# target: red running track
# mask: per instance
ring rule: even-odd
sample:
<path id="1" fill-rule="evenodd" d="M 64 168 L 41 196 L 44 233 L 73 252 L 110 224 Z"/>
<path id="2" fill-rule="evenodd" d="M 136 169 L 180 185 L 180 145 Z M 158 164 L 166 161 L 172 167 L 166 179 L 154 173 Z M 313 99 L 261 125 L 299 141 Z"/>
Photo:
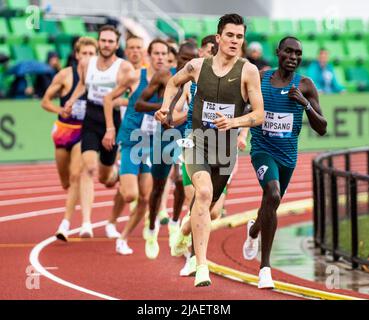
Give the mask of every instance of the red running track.
<path id="1" fill-rule="evenodd" d="M 129 242 L 134 251 L 132 256 L 118 256 L 114 250 L 114 240 L 104 239 L 104 227 L 95 228 L 95 238 L 83 241 L 74 237 L 69 243 L 53 242 L 42 249 L 39 258 L 40 265 L 49 268 L 50 273 L 70 283 L 113 298 L 122 299 L 159 300 L 240 300 L 255 299 L 276 300 L 301 299 L 297 297 L 273 291 L 262 291 L 253 286 L 212 275 L 213 285 L 207 288 L 193 288 L 193 278 L 179 277 L 179 270 L 183 267 L 184 259 L 170 257 L 167 228 L 162 226 L 159 236 L 160 252 L 159 258 L 153 261 L 147 259 L 144 253 L 144 241 L 141 236 L 142 224 L 132 234 Z M 36 245 L 53 235 L 62 218 L 65 199 L 65 192 L 60 188 L 55 164 L 7 165 L 0 166 L 0 249 L 2 260 L 0 267 L 0 299 L 98 299 L 102 297 L 72 289 L 41 275 L 38 289 L 27 289 L 33 278 L 27 276 L 26 269 L 30 266 L 29 257 L 32 250 Z M 244 240 L 244 228 L 218 230 L 211 235 L 209 246 L 209 259 L 214 262 L 246 272 L 257 274 L 257 262 L 246 263 L 241 256 L 241 247 Z M 257 208 L 261 198 L 261 191 L 248 157 L 241 157 L 238 171 L 229 190 L 226 206 L 228 214 L 234 214 Z M 311 164 L 312 154 L 302 154 L 284 202 L 311 198 Z M 117 190 L 108 190 L 96 182 L 95 207 L 93 213 L 93 222 L 99 222 L 107 219 L 111 210 L 113 196 Z M 273 274 L 276 279 L 321 289 L 325 289 L 318 285 L 274 270 Z M 311 219 L 310 213 L 300 216 L 289 216 L 279 219 L 280 226 Z M 76 211 L 71 228 L 79 228 L 81 221 L 80 210 Z M 123 216 L 128 216 L 128 208 L 123 211 Z M 170 195 L 169 208 L 174 199 Z M 123 223 L 119 223 L 119 229 L 123 228 Z"/>

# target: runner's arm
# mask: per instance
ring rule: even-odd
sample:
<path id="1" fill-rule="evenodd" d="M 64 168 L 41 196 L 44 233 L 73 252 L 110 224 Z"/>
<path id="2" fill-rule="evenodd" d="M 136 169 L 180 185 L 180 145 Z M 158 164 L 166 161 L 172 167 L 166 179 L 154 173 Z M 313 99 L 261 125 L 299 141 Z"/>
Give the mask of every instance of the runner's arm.
<path id="1" fill-rule="evenodd" d="M 164 96 L 164 100 L 161 108 L 155 114 L 156 120 L 157 120 L 163 123 L 166 122 L 167 115 L 170 109 L 171 104 L 174 98 L 176 97 L 181 86 L 190 81 L 196 82 L 198 74 L 202 64 L 203 59 L 193 59 L 185 65 L 185 67 L 172 77 L 169 80 L 165 90 Z"/>
<path id="2" fill-rule="evenodd" d="M 102 141 L 104 148 L 110 151 L 115 144 L 115 137 L 116 135 L 113 117 L 114 100 L 121 97 L 121 96 L 126 90 L 131 88 L 134 83 L 135 79 L 135 71 L 132 65 L 128 62 L 125 61 L 121 63 L 121 68 L 118 77 L 117 86 L 108 94 L 104 98 L 104 111 L 106 128 L 106 132 L 104 137 Z"/>
<path id="3" fill-rule="evenodd" d="M 67 70 L 60 70 L 53 79 L 50 85 L 46 91 L 42 99 L 41 104 L 41 105 L 44 110 L 64 116 L 64 108 L 58 105 L 55 105 L 52 100 L 59 96 L 64 84 L 65 77 L 67 76 L 66 71 Z"/>
<path id="4" fill-rule="evenodd" d="M 307 115 L 309 123 L 313 130 L 317 132 L 321 136 L 325 135 L 327 131 L 327 122 L 322 113 L 319 101 L 319 95 L 317 90 L 313 82 L 308 78 L 302 78 L 299 88 L 292 87 L 289 93 L 289 98 L 296 101 L 305 107 L 305 111 Z"/>
<path id="5" fill-rule="evenodd" d="M 64 108 L 66 113 L 71 114 L 73 105 L 86 91 L 85 78 L 85 74 L 87 69 L 88 63 L 88 61 L 84 61 L 79 63 L 78 68 L 79 79 L 80 79 L 72 95 L 68 101 L 65 104 Z"/>
<path id="6" fill-rule="evenodd" d="M 182 94 L 179 98 L 173 110 L 172 117 L 172 125 L 174 126 L 178 126 L 182 124 L 186 121 L 188 112 L 188 110 L 183 110 L 184 105 L 187 101 L 188 103 L 189 95 L 189 91 L 188 84 L 186 84 L 184 90 Z"/>
<path id="7" fill-rule="evenodd" d="M 243 72 L 246 73 L 245 80 L 245 84 L 249 100 L 252 107 L 252 111 L 246 115 L 236 118 L 235 119 L 236 127 L 253 127 L 261 125 L 264 121 L 264 105 L 263 98 L 261 90 L 261 86 L 260 75 L 258 70 L 255 65 L 247 64 L 245 67 Z"/>
<path id="8" fill-rule="evenodd" d="M 160 72 L 156 72 L 158 73 L 155 73 L 150 82 L 148 86 L 146 87 L 137 101 L 135 105 L 135 110 L 138 112 L 147 112 L 156 111 L 160 109 L 162 104 L 160 103 L 154 103 L 148 102 L 154 95 L 154 94 L 158 92 L 160 88 L 163 84 L 163 77 L 168 77 L 168 73 L 164 74 Z"/>

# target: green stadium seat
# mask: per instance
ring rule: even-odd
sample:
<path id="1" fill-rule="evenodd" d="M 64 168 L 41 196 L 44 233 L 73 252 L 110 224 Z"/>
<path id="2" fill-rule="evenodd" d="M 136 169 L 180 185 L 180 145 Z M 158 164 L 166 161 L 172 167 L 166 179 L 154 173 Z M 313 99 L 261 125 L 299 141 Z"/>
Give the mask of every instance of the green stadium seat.
<path id="1" fill-rule="evenodd" d="M 6 44 L 0 44 L 0 53 L 10 57 L 12 56 L 11 53 L 11 51 L 8 45 Z"/>
<path id="2" fill-rule="evenodd" d="M 49 52 L 56 52 L 56 49 L 54 45 L 52 44 L 36 44 L 34 47 L 35 56 L 38 61 L 43 62 L 47 62 L 47 57 Z"/>
<path id="3" fill-rule="evenodd" d="M 158 29 L 169 36 L 170 37 L 175 39 L 178 40 L 178 34 L 176 30 L 164 20 L 162 19 L 157 19 L 156 24 Z"/>
<path id="4" fill-rule="evenodd" d="M 259 43 L 262 45 L 263 51 L 263 58 L 270 63 L 271 67 L 272 66 L 276 65 L 277 59 L 275 51 L 275 47 L 271 44 L 272 43 L 267 41 L 263 41 Z"/>
<path id="5" fill-rule="evenodd" d="M 369 57 L 368 53 L 368 49 L 365 43 L 365 42 L 359 40 L 356 40 L 352 41 L 348 41 L 347 43 L 347 47 L 348 57 L 353 60 L 362 63 L 368 59 Z"/>
<path id="6" fill-rule="evenodd" d="M 66 44 L 60 43 L 62 44 L 58 44 L 57 47 L 58 50 L 57 50 L 62 60 L 66 60 L 69 56 L 72 51 L 72 46 L 70 44 Z"/>
<path id="7" fill-rule="evenodd" d="M 185 33 L 185 37 L 188 38 L 197 38 L 199 41 L 202 36 L 204 32 L 203 29 L 204 29 L 202 20 L 198 18 L 194 17 L 191 17 L 187 18 L 180 18 L 178 21 L 179 24 L 183 29 Z"/>
<path id="8" fill-rule="evenodd" d="M 30 45 L 25 44 L 17 45 L 17 44 L 11 46 L 12 52 L 16 63 L 19 62 L 26 60 L 35 60 L 35 57 L 32 49 Z"/>
<path id="9" fill-rule="evenodd" d="M 85 35 L 87 31 L 84 22 L 82 18 L 78 17 L 74 17 L 72 18 L 68 18 L 61 20 L 61 23 L 62 31 L 67 34 L 74 35 L 81 35 L 79 36 Z"/>
<path id="10" fill-rule="evenodd" d="M 218 23 L 219 22 L 218 18 L 204 18 L 203 20 L 204 32 L 203 37 L 207 36 L 208 35 L 215 34 L 217 33 L 217 29 Z"/>
<path id="11" fill-rule="evenodd" d="M 28 0 L 6 0 L 8 8 L 14 10 L 23 10 L 28 6 L 30 5 L 30 1 Z"/>
<path id="12" fill-rule="evenodd" d="M 338 81 L 341 85 L 343 85 L 348 92 L 355 92 L 357 91 L 355 83 L 347 80 L 346 77 L 344 68 L 340 66 L 336 66 L 334 69 L 335 74 Z"/>
<path id="13" fill-rule="evenodd" d="M 316 41 L 308 41 L 308 40 L 302 42 L 303 52 L 303 62 L 307 62 L 307 63 L 317 59 L 320 47 L 320 44 Z"/>
<path id="14" fill-rule="evenodd" d="M 10 32 L 7 24 L 6 19 L 1 17 L 0 20 L 0 41 L 3 42 L 9 37 Z"/>
<path id="15" fill-rule="evenodd" d="M 347 77 L 349 81 L 353 82 L 356 86 L 358 91 L 368 91 L 369 89 L 369 73 L 367 69 L 363 67 L 353 67 L 347 69 Z"/>
<path id="16" fill-rule="evenodd" d="M 351 37 L 362 38 L 363 36 L 367 31 L 366 25 L 362 19 L 347 19 L 345 22 L 345 27 L 346 31 Z"/>
<path id="17" fill-rule="evenodd" d="M 39 32 L 44 33 L 46 33 L 53 36 L 57 36 L 60 32 L 58 25 L 58 23 L 54 20 L 49 20 L 41 19 L 40 24 L 40 28 Z"/>
<path id="18" fill-rule="evenodd" d="M 10 18 L 9 21 L 10 27 L 12 31 L 12 34 L 18 36 L 27 36 L 32 37 L 35 33 L 35 29 L 31 27 L 28 26 L 27 17 L 13 17 L 15 18 Z"/>
<path id="19" fill-rule="evenodd" d="M 308 40 L 310 40 L 318 38 L 319 32 L 318 23 L 316 20 L 312 19 L 302 19 L 298 21 L 298 33 L 297 31 L 298 37 L 302 40 L 310 39 Z"/>
<path id="20" fill-rule="evenodd" d="M 281 38 L 285 36 L 292 35 L 296 35 L 296 29 L 294 21 L 286 19 L 282 20 L 276 20 L 274 21 L 275 33 Z"/>
<path id="21" fill-rule="evenodd" d="M 331 60 L 333 60 L 335 64 L 337 64 L 346 60 L 347 60 L 347 56 L 346 56 L 343 43 L 340 41 L 328 41 L 324 42 L 323 46 L 329 53 Z"/>
<path id="22" fill-rule="evenodd" d="M 263 17 L 255 17 L 247 19 L 248 23 L 248 31 L 250 34 L 250 38 L 255 36 L 255 41 L 259 36 L 259 40 L 260 39 L 266 40 L 269 39 L 271 35 L 275 34 L 274 29 L 273 23 L 272 22 L 269 18 Z"/>
<path id="23" fill-rule="evenodd" d="M 327 39 L 336 40 L 340 39 L 345 36 L 344 30 L 345 31 L 343 22 L 339 19 L 324 19 L 322 24 L 324 37 Z"/>

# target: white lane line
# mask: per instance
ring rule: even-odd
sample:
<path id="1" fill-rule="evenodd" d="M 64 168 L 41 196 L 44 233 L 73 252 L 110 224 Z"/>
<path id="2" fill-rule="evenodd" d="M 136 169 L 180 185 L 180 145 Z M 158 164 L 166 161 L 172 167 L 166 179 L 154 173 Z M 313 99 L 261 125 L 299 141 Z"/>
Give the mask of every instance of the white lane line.
<path id="1" fill-rule="evenodd" d="M 6 206 L 23 204 L 32 203 L 39 203 L 51 201 L 66 200 L 67 195 L 61 190 L 62 194 L 44 196 L 34 197 L 22 198 L 7 200 L 0 200 L 0 206 Z M 240 188 L 232 187 L 230 189 L 230 194 L 251 192 L 255 191 L 259 192 L 260 190 L 256 188 L 258 184 L 256 180 L 253 186 Z M 290 188 L 289 186 L 289 191 L 294 190 L 305 190 L 312 185 L 311 183 L 307 183 L 291 183 Z M 112 196 L 116 194 L 116 189 L 112 189 L 108 190 L 104 189 L 104 190 L 95 192 L 95 197 L 104 196 Z M 168 199 L 174 198 L 171 192 Z M 238 185 L 235 182 L 234 185 Z M 0 194 L 1 197 L 1 191 Z"/>
<path id="2" fill-rule="evenodd" d="M 48 238 L 36 245 L 32 250 L 29 257 L 29 260 L 31 264 L 35 269 L 38 273 L 53 281 L 62 285 L 81 292 L 103 299 L 108 300 L 118 300 L 120 299 L 110 296 L 91 290 L 85 288 L 72 283 L 62 279 L 56 276 L 49 272 L 43 267 L 39 261 L 39 257 L 42 250 L 49 245 L 58 239 L 54 236 L 49 238 Z M 108 221 L 103 221 L 92 224 L 92 228 L 97 228 L 106 225 Z M 78 233 L 81 228 L 77 228 L 70 231 L 68 235 L 73 235 Z M 126 221 L 130 218 L 125 216 L 118 219 L 118 222 Z"/>
<path id="3" fill-rule="evenodd" d="M 32 211 L 24 213 L 9 215 L 1 217 L 0 218 L 0 223 L 10 221 L 17 220 L 34 217 L 48 215 L 54 214 L 61 213 L 65 212 L 65 206 L 63 207 L 55 208 L 42 210 Z M 113 205 L 113 201 L 108 201 L 104 202 L 98 202 L 93 204 L 93 208 L 97 208 L 106 207 Z M 80 210 L 81 209 L 80 205 L 76 206 L 76 210 Z"/>

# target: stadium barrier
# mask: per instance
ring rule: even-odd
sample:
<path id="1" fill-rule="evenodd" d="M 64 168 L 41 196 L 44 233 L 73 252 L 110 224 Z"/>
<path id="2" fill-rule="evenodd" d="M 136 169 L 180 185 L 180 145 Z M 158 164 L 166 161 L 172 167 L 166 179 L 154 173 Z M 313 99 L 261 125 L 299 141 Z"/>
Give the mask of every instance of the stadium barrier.
<path id="1" fill-rule="evenodd" d="M 340 151 L 330 152 L 319 155 L 313 161 L 313 184 L 314 206 L 314 238 L 315 246 L 320 249 L 322 255 L 329 253 L 333 256 L 333 260 L 337 261 L 341 258 L 352 263 L 354 269 L 361 265 L 369 265 L 368 256 L 369 258 L 369 147 L 364 147 Z"/>
<path id="2" fill-rule="evenodd" d="M 54 157 L 54 150 L 51 138 L 51 132 L 56 115 L 45 111 L 41 108 L 39 100 L 0 100 L 0 162 L 35 161 L 52 160 Z M 304 124 L 300 135 L 299 146 L 299 151 L 337 150 L 349 147 L 358 147 L 368 145 L 369 137 L 369 95 L 364 93 L 358 94 L 352 94 L 348 93 L 339 95 L 321 95 L 321 99 L 320 103 L 322 107 L 324 115 L 328 122 L 328 132 L 326 136 L 320 137 L 311 130 L 307 123 L 307 117 L 304 118 Z"/>

